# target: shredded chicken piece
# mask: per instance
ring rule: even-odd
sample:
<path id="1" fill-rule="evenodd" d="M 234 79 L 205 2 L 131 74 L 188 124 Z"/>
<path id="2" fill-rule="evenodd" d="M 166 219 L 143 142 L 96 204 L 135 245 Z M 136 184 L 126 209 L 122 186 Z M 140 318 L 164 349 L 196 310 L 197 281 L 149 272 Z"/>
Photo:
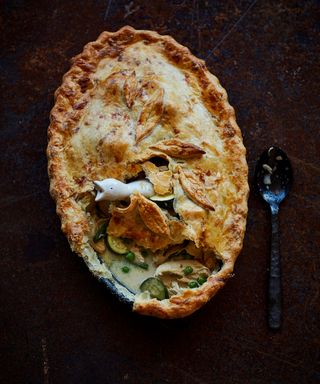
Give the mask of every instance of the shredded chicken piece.
<path id="1" fill-rule="evenodd" d="M 162 250 L 157 252 L 153 255 L 153 261 L 154 261 L 156 265 L 158 265 L 162 264 L 167 261 L 170 256 L 180 253 L 185 247 L 185 245 L 183 244 L 174 244 L 176 245 L 169 246 L 166 250 Z"/>
<path id="2" fill-rule="evenodd" d="M 134 243 L 128 243 L 127 246 L 128 250 L 134 253 L 136 261 L 140 262 L 144 262 L 144 258 L 141 252 L 141 249 Z"/>
<path id="3" fill-rule="evenodd" d="M 180 287 L 187 287 L 188 283 L 191 281 L 197 280 L 200 276 L 204 276 L 208 277 L 210 274 L 210 270 L 205 266 L 199 262 L 195 260 L 177 260 L 172 261 L 168 261 L 158 266 L 155 272 L 155 276 L 160 278 L 169 290 L 175 281 Z M 191 268 L 191 270 L 186 273 L 186 267 Z"/>
<path id="4" fill-rule="evenodd" d="M 164 252 L 164 256 L 168 258 L 169 257 L 175 254 L 178 254 L 182 252 L 185 248 L 185 244 L 178 244 L 170 247 Z"/>

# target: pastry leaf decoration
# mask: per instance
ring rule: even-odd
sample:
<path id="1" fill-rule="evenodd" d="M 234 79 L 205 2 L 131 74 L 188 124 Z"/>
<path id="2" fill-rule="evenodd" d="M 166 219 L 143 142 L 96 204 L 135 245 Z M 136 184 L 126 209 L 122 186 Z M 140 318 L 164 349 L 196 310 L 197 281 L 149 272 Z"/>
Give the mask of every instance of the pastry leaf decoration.
<path id="1" fill-rule="evenodd" d="M 164 140 L 154 145 L 150 146 L 150 148 L 156 149 L 167 154 L 168 155 L 175 158 L 187 159 L 189 158 L 202 156 L 206 152 L 199 147 L 193 144 L 184 142 L 177 139 L 170 139 L 168 140 Z"/>
<path id="2" fill-rule="evenodd" d="M 215 209 L 212 203 L 208 198 L 203 184 L 198 179 L 193 172 L 185 170 L 180 169 L 179 170 L 179 179 L 182 187 L 184 191 L 191 200 L 205 209 L 214 210 Z"/>
<path id="3" fill-rule="evenodd" d="M 138 92 L 138 85 L 136 77 L 135 71 L 132 71 L 126 78 L 124 85 L 124 93 L 127 106 L 130 110 L 133 105 Z"/>
<path id="4" fill-rule="evenodd" d="M 170 231 L 165 214 L 162 211 L 156 204 L 152 202 L 148 199 L 140 195 L 139 205 L 138 206 L 140 216 L 145 224 L 152 232 L 161 234 L 162 235 L 169 235 Z"/>
<path id="5" fill-rule="evenodd" d="M 136 132 L 136 142 L 138 143 L 147 136 L 151 133 L 154 128 L 160 121 L 163 113 L 164 107 L 163 101 L 164 95 L 164 91 L 161 87 L 152 94 L 149 100 L 143 107 L 138 120 Z"/>

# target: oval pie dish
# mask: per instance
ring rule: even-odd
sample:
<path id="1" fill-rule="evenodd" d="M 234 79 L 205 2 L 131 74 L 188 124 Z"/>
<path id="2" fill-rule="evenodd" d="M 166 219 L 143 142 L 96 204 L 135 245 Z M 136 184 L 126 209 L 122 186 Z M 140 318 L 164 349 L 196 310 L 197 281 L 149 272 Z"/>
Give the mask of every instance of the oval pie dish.
<path id="1" fill-rule="evenodd" d="M 125 27 L 116 32 L 103 32 L 96 41 L 86 45 L 82 53 L 73 59 L 71 68 L 64 76 L 62 85 L 57 89 L 48 132 L 49 141 L 47 151 L 51 194 L 55 201 L 62 228 L 73 250 L 83 258 L 91 272 L 106 284 L 110 290 L 139 313 L 164 318 L 177 318 L 189 315 L 206 303 L 225 283 L 232 274 L 235 261 L 242 247 L 246 221 L 248 191 L 246 158 L 240 130 L 236 123 L 234 111 L 228 102 L 226 93 L 215 76 L 208 71 L 204 63 L 169 36 L 162 36 L 154 32 Z"/>

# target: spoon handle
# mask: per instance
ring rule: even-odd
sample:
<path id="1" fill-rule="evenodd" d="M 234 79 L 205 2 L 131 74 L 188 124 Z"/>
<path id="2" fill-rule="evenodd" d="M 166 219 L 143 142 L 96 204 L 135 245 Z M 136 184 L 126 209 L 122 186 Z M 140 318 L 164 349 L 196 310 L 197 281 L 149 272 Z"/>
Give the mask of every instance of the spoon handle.
<path id="1" fill-rule="evenodd" d="M 271 207 L 271 222 L 272 226 L 271 247 L 270 268 L 269 275 L 268 298 L 268 323 L 270 328 L 276 330 L 280 328 L 281 324 L 282 310 L 281 277 L 280 252 L 279 229 L 278 210 L 278 206 L 276 207 Z"/>

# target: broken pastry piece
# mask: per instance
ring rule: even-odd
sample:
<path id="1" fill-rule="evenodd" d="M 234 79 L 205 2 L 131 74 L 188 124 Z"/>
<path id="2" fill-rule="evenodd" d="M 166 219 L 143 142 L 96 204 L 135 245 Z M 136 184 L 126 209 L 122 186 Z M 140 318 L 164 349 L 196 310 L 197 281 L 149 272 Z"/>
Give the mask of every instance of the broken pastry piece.
<path id="1" fill-rule="evenodd" d="M 168 170 L 160 170 L 156 165 L 149 161 L 142 164 L 142 168 L 146 174 L 146 178 L 153 184 L 154 188 L 155 194 L 162 195 L 167 195 L 172 193 L 172 171 Z"/>
<path id="2" fill-rule="evenodd" d="M 55 93 L 56 101 L 52 111 L 47 152 L 51 194 L 55 200 L 64 231 L 73 250 L 83 258 L 91 272 L 107 285 L 121 300 L 131 304 L 134 312 L 164 318 L 175 318 L 187 316 L 205 304 L 225 283 L 232 274 L 235 261 L 241 249 L 246 224 L 248 187 L 245 151 L 233 109 L 228 103 L 226 93 L 215 76 L 208 71 L 203 61 L 198 59 L 169 36 L 163 36 L 151 31 L 139 31 L 127 26 L 116 32 L 103 32 L 96 41 L 86 45 L 83 52 L 74 58 L 72 67 L 64 76 L 62 85 Z"/>

